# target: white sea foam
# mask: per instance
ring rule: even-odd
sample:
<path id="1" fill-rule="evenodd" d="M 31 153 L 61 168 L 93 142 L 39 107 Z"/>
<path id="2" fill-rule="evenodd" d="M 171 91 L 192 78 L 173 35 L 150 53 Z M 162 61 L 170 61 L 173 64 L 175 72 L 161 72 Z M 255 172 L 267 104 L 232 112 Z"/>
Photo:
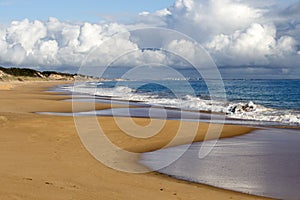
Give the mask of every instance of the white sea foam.
<path id="1" fill-rule="evenodd" d="M 114 88 L 99 88 L 88 86 L 85 84 L 81 85 L 77 85 L 76 87 L 64 87 L 63 89 L 78 93 L 88 94 L 90 95 L 107 96 L 111 97 L 116 100 L 125 100 L 142 102 L 146 104 L 158 106 L 165 106 L 175 108 L 179 108 L 187 110 L 208 111 L 222 113 L 226 113 L 227 116 L 232 118 L 271 122 L 275 122 L 283 124 L 296 125 L 300 125 L 300 111 L 272 109 L 265 107 L 261 105 L 256 104 L 251 101 L 246 103 L 242 102 L 237 102 L 219 101 L 202 99 L 198 97 L 187 95 L 182 98 L 162 98 L 157 95 L 150 95 L 141 93 L 137 93 L 134 89 L 124 86 L 118 86 Z"/>

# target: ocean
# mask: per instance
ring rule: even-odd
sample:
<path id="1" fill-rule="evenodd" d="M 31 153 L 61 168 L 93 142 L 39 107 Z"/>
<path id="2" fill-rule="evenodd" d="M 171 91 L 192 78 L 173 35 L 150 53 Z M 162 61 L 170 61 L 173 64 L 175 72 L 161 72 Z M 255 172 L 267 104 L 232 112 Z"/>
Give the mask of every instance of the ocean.
<path id="1" fill-rule="evenodd" d="M 167 119 L 199 121 L 201 117 L 210 122 L 210 116 L 214 115 L 214 120 L 223 119 L 215 116 L 226 116 L 225 123 L 240 124 L 262 127 L 248 134 L 231 138 L 221 139 L 211 145 L 210 141 L 172 147 L 142 154 L 140 163 L 155 171 L 183 180 L 210 185 L 217 187 L 256 195 L 282 199 L 299 199 L 300 173 L 299 175 L 300 153 L 299 143 L 300 139 L 299 129 L 300 123 L 300 80 L 258 79 L 225 79 L 221 88 L 218 80 L 206 80 L 189 77 L 185 79 L 136 80 L 114 79 L 95 82 L 78 82 L 74 85 L 61 86 L 60 90 L 72 92 L 75 97 L 73 101 L 94 101 L 127 104 L 138 106 L 130 109 L 124 108 L 117 108 L 106 110 L 66 114 L 76 116 L 95 115 L 109 116 L 113 115 L 122 116 L 146 117 L 161 118 L 162 110 L 167 109 Z M 209 147 L 214 144 L 211 152 L 205 158 L 199 158 L 199 152 L 202 147 Z M 161 164 L 167 162 L 182 151 L 186 151 L 181 157 L 166 167 L 160 168 Z M 184 113 L 185 118 L 181 119 L 179 114 Z M 284 127 L 280 128 L 271 127 L 274 125 Z"/>
<path id="2" fill-rule="evenodd" d="M 220 89 L 208 88 L 205 81 L 201 79 L 169 80 L 124 80 L 109 80 L 97 82 L 77 83 L 75 87 L 71 86 L 65 86 L 62 90 L 76 91 L 77 93 L 95 96 L 99 98 L 109 98 L 118 101 L 133 101 L 142 104 L 161 107 L 174 108 L 190 111 L 205 111 L 225 114 L 228 118 L 246 120 L 256 122 L 260 124 L 292 126 L 300 126 L 300 80 L 264 80 L 248 79 L 244 80 L 230 79 L 223 80 L 224 86 L 224 90 Z M 214 80 L 210 80 L 210 84 L 213 85 Z"/>

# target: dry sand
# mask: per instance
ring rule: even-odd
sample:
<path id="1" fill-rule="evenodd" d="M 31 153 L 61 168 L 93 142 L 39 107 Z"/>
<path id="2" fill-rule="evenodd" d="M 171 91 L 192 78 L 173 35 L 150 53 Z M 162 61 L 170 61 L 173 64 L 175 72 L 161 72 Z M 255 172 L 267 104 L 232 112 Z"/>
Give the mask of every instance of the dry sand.
<path id="1" fill-rule="evenodd" d="M 9 90 L 17 86 L 18 85 L 25 84 L 27 83 L 17 82 L 18 81 L 10 82 L 1 82 L 0 80 L 0 90 Z"/>
<path id="2" fill-rule="evenodd" d="M 65 95 L 55 95 L 55 93 L 43 92 L 46 88 L 61 83 L 55 82 L 24 83 L 0 83 L 0 185 L 0 199 L 26 199 L 30 200 L 39 199 L 48 200 L 85 199 L 91 200 L 100 199 L 191 199 L 263 199 L 262 198 L 216 188 L 204 185 L 191 183 L 174 179 L 154 172 L 145 174 L 132 174 L 116 171 L 107 167 L 92 157 L 82 145 L 75 128 L 73 117 L 49 116 L 35 114 L 34 112 L 72 112 L 72 102 L 60 101 L 70 97 Z M 118 128 L 112 117 L 98 117 L 99 122 L 112 142 L 127 150 L 135 152 L 143 152 L 158 149 L 167 144 L 176 133 L 180 124 L 178 121 L 168 121 L 159 133 L 150 139 L 138 139 L 130 137 Z M 228 137 L 249 132 L 251 128 L 232 126 L 225 126 L 222 137 Z M 193 135 L 188 133 L 189 128 L 199 124 L 184 121 L 183 129 L 188 134 L 175 141 L 172 145 L 181 144 L 191 139 Z M 112 105 L 104 104 L 79 103 L 78 111 L 87 111 L 93 108 L 102 109 L 110 108 Z M 206 133 L 207 124 L 200 124 L 196 140 L 200 141 Z M 142 126 L 149 124 L 149 119 L 133 119 L 136 123 Z"/>

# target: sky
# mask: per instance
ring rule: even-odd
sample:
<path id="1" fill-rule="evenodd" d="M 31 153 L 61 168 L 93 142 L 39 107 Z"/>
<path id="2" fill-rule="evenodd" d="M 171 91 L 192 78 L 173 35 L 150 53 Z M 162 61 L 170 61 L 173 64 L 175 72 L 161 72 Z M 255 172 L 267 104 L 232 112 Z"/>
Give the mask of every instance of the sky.
<path id="1" fill-rule="evenodd" d="M 27 18 L 31 20 L 46 20 L 50 17 L 55 17 L 61 20 L 80 21 L 87 21 L 95 23 L 105 20 L 119 20 L 124 17 L 128 18 L 133 15 L 137 14 L 144 11 L 153 12 L 157 10 L 165 8 L 173 4 L 175 0 L 111 0 L 107 1 L 103 0 L 53 0 L 49 1 L 31 0 L 0 0 L 0 18 L 3 23 L 13 20 L 21 20 Z"/>
<path id="2" fill-rule="evenodd" d="M 76 72 L 80 66 L 100 67 L 109 64 L 120 67 L 133 67 L 153 63 L 180 68 L 186 68 L 191 67 L 191 63 L 199 63 L 199 57 L 206 59 L 211 58 L 226 76 L 268 77 L 291 78 L 300 78 L 300 0 L 267 0 L 263 1 L 255 0 L 131 0 L 112 0 L 108 1 L 90 0 L 65 1 L 11 0 L 0 0 L 0 65 L 6 66 L 27 67 L 43 70 L 55 70 L 67 72 Z M 203 57 L 203 51 L 209 56 Z M 202 65 L 208 63 L 203 61 Z"/>

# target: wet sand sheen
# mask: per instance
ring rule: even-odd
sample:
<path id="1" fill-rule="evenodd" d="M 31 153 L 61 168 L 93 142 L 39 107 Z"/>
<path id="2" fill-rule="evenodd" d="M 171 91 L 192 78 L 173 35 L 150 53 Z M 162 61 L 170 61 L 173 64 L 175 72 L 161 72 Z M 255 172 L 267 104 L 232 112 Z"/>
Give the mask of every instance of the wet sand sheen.
<path id="1" fill-rule="evenodd" d="M 203 183 L 218 187 L 242 192 L 252 194 L 280 199 L 286 199 L 288 200 L 299 199 L 300 195 L 300 168 L 300 130 L 294 129 L 260 129 L 246 135 L 219 140 L 209 155 L 202 159 L 198 159 L 198 153 L 201 146 L 210 146 L 210 143 L 194 143 L 181 158 L 171 165 L 161 170 L 159 172 L 186 180 L 201 183 Z M 155 168 L 163 162 L 185 146 L 179 146 L 150 153 L 145 153 L 141 162 L 151 168 Z"/>
<path id="2" fill-rule="evenodd" d="M 0 199 L 69 199 L 73 198 L 78 199 L 230 199 L 234 198 L 241 199 L 262 199 L 262 198 L 202 185 L 185 182 L 163 176 L 156 173 L 138 174 L 129 174 L 116 171 L 105 166 L 90 155 L 83 146 L 77 134 L 72 117 L 54 116 L 43 116 L 32 113 L 37 112 L 72 112 L 71 102 L 60 101 L 70 97 L 53 93 L 44 92 L 45 89 L 59 83 L 43 82 L 45 83 L 28 83 L 14 87 L 2 87 L 10 89 L 0 90 L 0 142 L 0 157 L 1 161 L 0 170 Z M 102 123 L 108 137 L 117 144 L 125 149 L 137 152 L 144 152 L 157 149 L 169 141 L 173 135 L 169 133 L 175 130 L 178 125 L 175 121 L 168 121 L 163 131 L 150 141 L 143 141 L 130 138 L 119 130 L 112 117 L 98 117 L 100 123 Z M 233 126 L 226 126 L 223 137 L 231 137 L 237 133 L 242 134 L 249 132 L 249 128 Z M 77 111 L 88 111 L 94 108 L 94 104 L 82 103 Z M 207 124 L 200 124 L 198 139 L 203 138 Z M 120 107 L 120 105 L 99 104 L 95 108 L 100 109 L 108 109 L 112 107 Z M 139 125 L 146 125 L 150 122 L 146 119 L 134 119 Z M 128 162 L 135 166 L 137 158 L 128 158 Z M 178 140 L 176 144 L 182 144 L 185 140 Z"/>

